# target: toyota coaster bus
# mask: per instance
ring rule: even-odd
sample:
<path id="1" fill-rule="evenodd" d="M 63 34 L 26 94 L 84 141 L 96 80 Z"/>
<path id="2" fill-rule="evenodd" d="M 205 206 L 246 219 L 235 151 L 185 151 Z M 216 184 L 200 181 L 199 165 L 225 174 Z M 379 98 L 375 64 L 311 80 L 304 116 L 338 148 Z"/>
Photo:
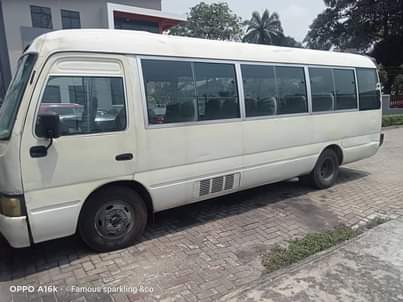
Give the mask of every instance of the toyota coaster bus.
<path id="1" fill-rule="evenodd" d="M 128 247 L 141 236 L 150 217 L 156 212 L 255 187 L 296 177 L 319 188 L 328 188 L 336 182 L 339 166 L 375 155 L 382 142 L 380 86 L 375 64 L 369 57 L 343 53 L 204 40 L 130 31 L 102 30 L 64 30 L 39 36 L 22 56 L 0 111 L 0 231 L 12 247 L 27 247 L 33 244 L 78 233 L 91 248 L 101 252 Z"/>

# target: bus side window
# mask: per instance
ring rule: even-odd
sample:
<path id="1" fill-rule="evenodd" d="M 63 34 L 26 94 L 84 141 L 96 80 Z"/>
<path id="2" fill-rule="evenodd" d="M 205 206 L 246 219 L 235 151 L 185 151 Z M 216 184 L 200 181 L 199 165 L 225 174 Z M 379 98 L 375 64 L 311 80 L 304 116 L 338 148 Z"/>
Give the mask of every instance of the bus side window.
<path id="1" fill-rule="evenodd" d="M 337 69 L 333 69 L 336 94 L 336 99 L 335 110 L 342 110 L 357 109 L 357 93 L 354 72 L 353 70 Z"/>
<path id="2" fill-rule="evenodd" d="M 335 106 L 335 92 L 333 82 L 332 70 L 329 68 L 309 68 L 309 72 L 311 84 L 312 100 L 312 111 L 315 112 L 333 111 Z"/>
<path id="3" fill-rule="evenodd" d="M 249 65 L 243 65 L 241 66 L 245 99 L 246 117 L 269 116 L 277 114 L 277 99 L 276 86 L 273 66 Z"/>
<path id="4" fill-rule="evenodd" d="M 147 111 L 149 124 L 160 124 L 179 123 L 195 121 L 212 120 L 239 118 L 240 116 L 239 100 L 236 81 L 235 68 L 234 64 L 193 62 L 162 60 L 153 60 L 145 59 L 141 61 L 143 73 L 144 83 L 146 95 Z"/>
<path id="5" fill-rule="evenodd" d="M 71 135 L 121 131 L 126 128 L 126 110 L 123 80 L 121 77 L 102 77 L 80 76 L 51 76 L 48 81 L 43 94 L 38 114 L 51 112 L 59 114 L 61 124 L 62 136 Z M 37 124 L 36 129 L 39 129 Z"/>
<path id="6" fill-rule="evenodd" d="M 149 124 L 161 124 L 185 122 L 196 120 L 196 112 L 195 91 L 191 63 L 187 62 L 160 60 L 142 60 L 142 66 L 146 97 Z"/>
<path id="7" fill-rule="evenodd" d="M 375 69 L 357 68 L 357 74 L 359 90 L 360 106 L 360 110 L 375 110 L 380 109 L 381 105 L 380 98 L 380 94 L 377 88 L 377 83 L 378 81 L 376 71 Z"/>
<path id="8" fill-rule="evenodd" d="M 287 67 L 281 66 L 276 68 L 276 75 L 279 98 L 278 110 L 278 114 L 288 114 L 303 113 L 308 112 L 308 105 L 305 78 L 304 68 L 300 67 Z"/>
<path id="9" fill-rule="evenodd" d="M 210 63 L 194 63 L 195 80 L 196 86 L 197 101 L 199 107 L 205 107 L 205 111 L 204 114 L 199 113 L 199 120 L 231 119 L 232 118 L 240 118 L 239 101 L 236 82 L 235 68 L 232 64 Z"/>

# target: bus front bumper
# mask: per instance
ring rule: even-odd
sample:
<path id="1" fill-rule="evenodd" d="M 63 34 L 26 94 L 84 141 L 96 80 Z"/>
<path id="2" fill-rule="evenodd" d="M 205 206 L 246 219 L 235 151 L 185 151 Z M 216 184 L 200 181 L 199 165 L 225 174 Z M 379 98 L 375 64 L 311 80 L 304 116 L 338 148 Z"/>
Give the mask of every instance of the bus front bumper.
<path id="1" fill-rule="evenodd" d="M 27 221 L 26 216 L 16 217 L 8 217 L 0 214 L 0 232 L 5 238 L 12 247 L 17 248 L 27 247 L 30 246 L 30 242 L 29 233 L 27 225 Z"/>

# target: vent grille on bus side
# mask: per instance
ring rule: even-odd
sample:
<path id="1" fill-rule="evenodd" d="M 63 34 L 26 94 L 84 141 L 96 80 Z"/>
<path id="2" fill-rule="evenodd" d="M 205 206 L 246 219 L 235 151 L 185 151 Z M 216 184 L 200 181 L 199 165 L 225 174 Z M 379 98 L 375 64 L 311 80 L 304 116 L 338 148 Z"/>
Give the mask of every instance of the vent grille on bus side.
<path id="1" fill-rule="evenodd" d="M 234 188 L 235 178 L 235 174 L 230 174 L 232 175 L 229 175 L 217 177 L 210 179 L 201 180 L 200 182 L 200 186 L 199 195 L 200 197 L 220 192 L 226 190 L 230 190 Z"/>
<path id="2" fill-rule="evenodd" d="M 234 174 L 230 175 L 227 175 L 226 177 L 224 190 L 228 190 L 233 189 L 234 185 Z"/>
<path id="3" fill-rule="evenodd" d="M 211 193 L 215 193 L 219 192 L 223 190 L 224 177 L 217 177 L 212 179 L 212 188 Z"/>
<path id="4" fill-rule="evenodd" d="M 204 196 L 209 194 L 210 192 L 210 179 L 205 179 L 207 180 L 202 180 L 200 183 L 200 196 Z"/>

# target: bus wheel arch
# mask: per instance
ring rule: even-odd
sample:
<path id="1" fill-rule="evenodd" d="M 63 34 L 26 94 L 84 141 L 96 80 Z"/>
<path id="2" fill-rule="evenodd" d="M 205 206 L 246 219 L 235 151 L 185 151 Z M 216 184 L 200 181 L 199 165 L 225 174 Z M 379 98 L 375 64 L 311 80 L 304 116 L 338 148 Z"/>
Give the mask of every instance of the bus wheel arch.
<path id="1" fill-rule="evenodd" d="M 304 175 L 300 177 L 301 182 L 305 184 L 310 185 L 318 189 L 325 189 L 333 186 L 336 182 L 339 172 L 339 168 L 343 162 L 343 153 L 341 148 L 337 145 L 329 145 L 321 152 L 318 158 L 312 171 L 308 175 Z"/>
<path id="2" fill-rule="evenodd" d="M 151 197 L 146 188 L 139 183 L 134 181 L 117 181 L 102 185 L 93 191 L 86 199 L 81 208 L 76 229 L 82 240 L 91 248 L 97 251 L 109 251 L 127 247 L 139 240 L 147 224 L 153 217 L 154 212 Z"/>
<path id="3" fill-rule="evenodd" d="M 338 158 L 339 167 L 340 166 L 342 165 L 344 160 L 344 156 L 342 148 L 338 145 L 337 144 L 333 144 L 328 146 L 320 153 L 322 154 L 325 150 L 329 149 L 333 150 L 336 154 Z"/>

